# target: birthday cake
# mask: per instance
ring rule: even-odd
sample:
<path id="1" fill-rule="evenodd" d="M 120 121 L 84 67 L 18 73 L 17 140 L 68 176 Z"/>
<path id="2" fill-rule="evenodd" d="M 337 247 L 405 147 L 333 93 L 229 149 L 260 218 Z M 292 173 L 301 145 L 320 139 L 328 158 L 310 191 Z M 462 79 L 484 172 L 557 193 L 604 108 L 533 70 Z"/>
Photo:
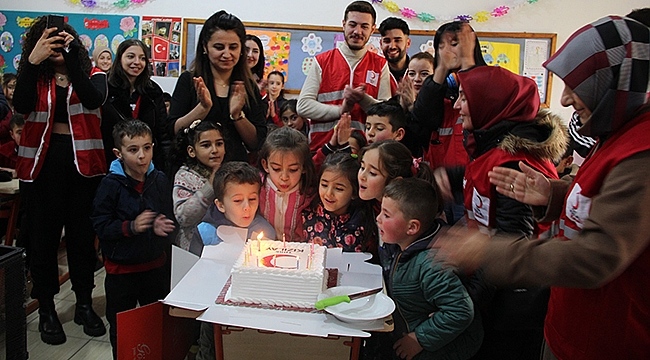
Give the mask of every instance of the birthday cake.
<path id="1" fill-rule="evenodd" d="M 245 245 L 231 272 L 230 294 L 226 299 L 233 302 L 300 308 L 313 308 L 318 296 L 326 287 L 327 278 L 325 268 L 325 247 L 308 243 L 303 243 L 263 240 L 250 240 Z"/>

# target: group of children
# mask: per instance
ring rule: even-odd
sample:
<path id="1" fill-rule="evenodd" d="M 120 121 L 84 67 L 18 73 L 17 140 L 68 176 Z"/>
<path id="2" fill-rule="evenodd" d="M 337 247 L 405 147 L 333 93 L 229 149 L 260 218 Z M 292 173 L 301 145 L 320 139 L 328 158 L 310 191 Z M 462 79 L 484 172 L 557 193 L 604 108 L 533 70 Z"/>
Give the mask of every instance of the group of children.
<path id="1" fill-rule="evenodd" d="M 270 133 L 260 151 L 258 168 L 244 162 L 222 162 L 225 154 L 223 131 L 219 124 L 198 120 L 178 134 L 176 140 L 176 156 L 181 154 L 185 162 L 175 174 L 173 189 L 169 189 L 165 175 L 152 167 L 152 135 L 146 124 L 136 120 L 121 123 L 114 130 L 116 160 L 111 164 L 110 173 L 102 182 L 98 191 L 92 218 L 100 241 L 106 265 L 117 271 L 107 272 L 107 317 L 111 326 L 111 341 L 116 338 L 115 313 L 164 297 L 169 284 L 161 281 L 159 271 L 166 261 L 164 248 L 169 245 L 177 223 L 179 228 L 175 244 L 200 256 L 203 246 L 219 244 L 216 228 L 225 224 L 249 229 L 249 233 L 264 231 L 265 237 L 293 241 L 309 241 L 329 247 L 340 247 L 345 251 L 367 251 L 374 255 L 373 261 L 383 263 L 389 283 L 388 290 L 402 312 L 407 309 L 416 294 L 405 295 L 403 290 L 393 293 L 406 280 L 393 276 L 405 271 L 412 281 L 426 274 L 428 281 L 420 284 L 426 292 L 417 291 L 423 309 L 417 313 L 405 312 L 403 333 L 395 333 L 396 349 L 413 355 L 421 351 L 433 353 L 453 342 L 457 335 L 467 332 L 470 339 L 480 339 L 480 328 L 473 327 L 474 311 L 466 291 L 452 270 L 424 260 L 430 243 L 442 225 L 437 219 L 442 209 L 442 201 L 431 170 L 426 164 L 414 160 L 407 147 L 397 141 L 403 133 L 403 113 L 400 104 L 379 103 L 368 116 L 367 145 L 354 155 L 350 147 L 335 151 L 320 161 L 310 153 L 307 136 L 293 127 L 285 126 Z M 453 327 L 444 327 L 445 334 L 435 335 L 437 316 L 448 320 Z M 411 259 L 416 259 L 421 264 L 411 268 Z M 202 335 L 207 341 L 204 345 L 210 347 L 211 337 Z M 448 287 L 454 287 L 454 297 L 448 291 Z M 400 253 L 412 254 L 400 259 Z M 379 251 L 380 238 L 384 245 Z"/>

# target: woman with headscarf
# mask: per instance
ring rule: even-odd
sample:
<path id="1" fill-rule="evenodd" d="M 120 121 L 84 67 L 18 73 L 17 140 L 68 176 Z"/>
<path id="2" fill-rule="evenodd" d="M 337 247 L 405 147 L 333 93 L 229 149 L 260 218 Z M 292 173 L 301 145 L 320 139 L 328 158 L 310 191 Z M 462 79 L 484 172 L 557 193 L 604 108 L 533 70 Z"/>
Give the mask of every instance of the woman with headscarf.
<path id="1" fill-rule="evenodd" d="M 543 173 L 546 177 L 558 179 L 553 161 L 560 159 L 564 152 L 567 140 L 566 131 L 559 118 L 546 109 L 539 109 L 540 102 L 536 84 L 531 79 L 520 76 L 500 67 L 482 66 L 458 73 L 460 84 L 460 93 L 454 108 L 459 111 L 465 133 L 465 147 L 471 159 L 460 176 L 454 182 L 459 190 L 462 184 L 465 209 L 470 225 L 476 225 L 488 234 L 505 233 L 537 237 L 549 228 L 535 221 L 532 207 L 498 193 L 489 182 L 487 172 L 496 166 L 517 168 L 519 160 Z M 543 337 L 542 332 L 548 294 L 548 288 L 527 287 L 499 288 L 494 293 L 494 297 L 484 304 L 484 342 L 478 354 L 480 358 L 493 359 L 538 359 Z"/>
<path id="2" fill-rule="evenodd" d="M 108 73 L 111 68 L 113 62 L 111 50 L 107 47 L 98 46 L 94 49 L 92 53 L 92 57 L 94 66 L 103 72 Z"/>
<path id="3" fill-rule="evenodd" d="M 502 283 L 552 285 L 544 331 L 546 343 L 543 352 L 543 359 L 650 359 L 650 235 L 650 142 L 646 136 L 650 131 L 650 107 L 648 103 L 648 85 L 650 81 L 650 29 L 632 18 L 609 16 L 578 29 L 544 65 L 564 81 L 565 87 L 561 100 L 563 106 L 574 106 L 583 124 L 580 133 L 599 140 L 571 183 L 549 180 L 523 163 L 520 170 L 498 167 L 490 173 L 490 180 L 499 193 L 532 205 L 545 207 L 544 219 L 560 218 L 560 234 L 551 240 L 533 242 L 516 239 L 490 240 L 479 234 L 449 240 L 445 247 L 450 253 L 451 261 L 468 267 L 481 266 L 489 279 Z"/>

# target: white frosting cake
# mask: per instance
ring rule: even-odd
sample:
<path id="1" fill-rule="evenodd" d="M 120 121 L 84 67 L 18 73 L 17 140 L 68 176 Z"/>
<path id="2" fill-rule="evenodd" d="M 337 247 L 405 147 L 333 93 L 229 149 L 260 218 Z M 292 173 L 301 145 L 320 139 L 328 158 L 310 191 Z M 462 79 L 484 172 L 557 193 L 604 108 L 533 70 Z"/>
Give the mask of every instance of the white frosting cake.
<path id="1" fill-rule="evenodd" d="M 231 270 L 231 278 L 230 295 L 227 300 L 246 303 L 305 308 L 313 308 L 319 294 L 326 289 L 327 279 L 325 268 L 325 247 L 306 243 L 287 242 L 266 240 L 249 240 Z"/>

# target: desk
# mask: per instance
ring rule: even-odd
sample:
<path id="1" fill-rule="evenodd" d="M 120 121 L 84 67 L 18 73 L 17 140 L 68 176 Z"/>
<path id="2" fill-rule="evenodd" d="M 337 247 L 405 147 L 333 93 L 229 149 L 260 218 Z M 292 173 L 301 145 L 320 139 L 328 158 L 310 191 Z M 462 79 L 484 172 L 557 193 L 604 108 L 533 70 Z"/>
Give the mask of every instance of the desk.
<path id="1" fill-rule="evenodd" d="M 19 185 L 19 179 L 12 179 L 11 181 L 5 182 L 0 182 L 0 199 L 8 209 L 4 210 L 0 209 L 0 218 L 8 218 L 7 230 L 5 236 L 5 245 L 9 246 L 13 246 L 16 227 L 18 219 L 18 214 L 20 206 Z"/>

